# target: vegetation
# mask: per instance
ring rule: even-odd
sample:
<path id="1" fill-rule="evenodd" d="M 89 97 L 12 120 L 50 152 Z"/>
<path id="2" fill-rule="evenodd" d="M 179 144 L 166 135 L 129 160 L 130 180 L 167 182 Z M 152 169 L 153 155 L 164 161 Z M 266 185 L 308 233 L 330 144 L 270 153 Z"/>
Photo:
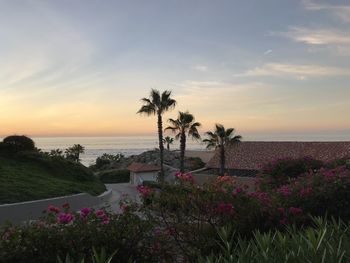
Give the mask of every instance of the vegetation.
<path id="1" fill-rule="evenodd" d="M 66 158 L 75 162 L 80 162 L 80 154 L 83 154 L 85 150 L 85 149 L 82 145 L 78 144 L 76 144 L 72 146 L 65 150 Z"/>
<path id="2" fill-rule="evenodd" d="M 0 203 L 10 203 L 33 200 L 85 192 L 95 195 L 99 194 L 105 191 L 105 186 L 94 176 L 90 170 L 82 165 L 63 158 L 62 153 L 56 150 L 48 154 L 43 153 L 36 149 L 32 143 L 30 138 L 20 136 L 20 140 L 22 144 L 10 142 L 19 139 L 15 136 L 10 136 L 11 140 L 5 140 L 8 141 L 0 144 L 0 183 L 1 187 L 0 196 Z"/>
<path id="3" fill-rule="evenodd" d="M 180 139 L 180 170 L 183 174 L 184 170 L 184 162 L 185 156 L 186 142 L 187 136 L 191 137 L 195 139 L 200 139 L 200 135 L 197 128 L 201 126 L 200 122 L 195 122 L 195 119 L 193 115 L 188 112 L 179 112 L 178 114 L 178 118 L 175 120 L 170 118 L 168 121 L 171 124 L 164 130 L 170 130 L 175 133 L 176 133 L 175 138 L 176 140 Z"/>
<path id="4" fill-rule="evenodd" d="M 12 135 L 5 138 L 4 137 L 3 143 L 8 146 L 14 152 L 27 151 L 31 151 L 35 149 L 35 144 L 33 140 L 23 135 L 21 136 L 16 135 Z"/>
<path id="5" fill-rule="evenodd" d="M 49 207 L 47 216 L 41 220 L 24 226 L 8 226 L 0 230 L 0 257 L 3 262 L 55 262 L 57 256 L 63 258 L 68 254 L 75 260 L 85 259 L 89 263 L 92 253 L 91 248 L 104 248 L 108 256 L 117 251 L 111 262 L 199 262 L 349 262 L 349 234 L 350 208 L 348 198 L 350 194 L 350 171 L 344 166 L 331 167 L 327 164 L 322 168 L 289 179 L 282 185 L 266 188 L 266 180 L 270 180 L 268 175 L 261 176 L 254 192 L 238 186 L 233 178 L 228 176 L 219 176 L 201 187 L 195 184 L 195 178 L 190 174 L 177 173 L 175 184 L 146 184 L 138 187 L 142 203 L 136 203 L 126 198 L 120 201 L 121 214 L 111 214 L 104 210 L 95 211 L 87 207 L 78 212 L 73 212 L 66 208 Z"/>
<path id="6" fill-rule="evenodd" d="M 173 144 L 174 140 L 175 139 L 168 136 L 167 136 L 163 139 L 163 143 L 165 143 L 167 147 L 168 152 L 170 149 L 170 144 Z"/>
<path id="7" fill-rule="evenodd" d="M 163 181 L 164 177 L 164 165 L 163 167 L 164 162 L 163 158 L 164 158 L 163 154 L 164 150 L 163 139 L 163 125 L 162 116 L 163 114 L 176 106 L 176 101 L 171 98 L 171 91 L 165 91 L 160 94 L 159 90 L 152 89 L 149 98 L 142 98 L 143 105 L 138 112 L 140 114 L 145 114 L 148 116 L 153 115 L 157 115 L 158 135 L 159 139 L 160 161 L 161 170 L 160 173 L 160 181 Z"/>
<path id="8" fill-rule="evenodd" d="M 124 157 L 124 155 L 120 153 L 116 154 L 110 154 L 104 153 L 104 154 L 96 159 L 96 164 L 89 167 L 94 170 L 98 170 L 115 162 L 120 162 Z"/>
<path id="9" fill-rule="evenodd" d="M 218 231 L 220 248 L 219 252 L 211 255 L 200 260 L 201 263 L 231 263 L 235 262 L 246 263 L 258 263 L 262 262 L 277 263 L 327 262 L 332 263 L 350 262 L 350 224 L 335 220 L 327 221 L 321 218 L 313 218 L 313 226 L 298 231 L 295 226 L 289 226 L 285 231 L 275 231 L 263 232 L 255 230 L 250 240 L 236 235 L 234 231 L 230 228 L 223 228 Z"/>
<path id="10" fill-rule="evenodd" d="M 223 176 L 225 171 L 225 147 L 241 141 L 242 137 L 242 136 L 238 135 L 234 135 L 235 131 L 234 128 L 230 128 L 226 129 L 225 128 L 224 126 L 220 124 L 216 124 L 215 127 L 215 131 L 213 132 L 209 131 L 205 134 L 209 137 L 208 139 L 204 139 L 203 142 L 207 144 L 207 148 L 210 149 L 214 148 L 216 149 L 220 149 L 220 169 L 219 173 L 222 177 Z"/>
<path id="11" fill-rule="evenodd" d="M 126 183 L 130 182 L 130 172 L 127 170 L 117 170 L 119 171 L 101 172 L 98 176 L 98 178 L 104 183 L 109 183 L 107 184 L 114 183 Z"/>

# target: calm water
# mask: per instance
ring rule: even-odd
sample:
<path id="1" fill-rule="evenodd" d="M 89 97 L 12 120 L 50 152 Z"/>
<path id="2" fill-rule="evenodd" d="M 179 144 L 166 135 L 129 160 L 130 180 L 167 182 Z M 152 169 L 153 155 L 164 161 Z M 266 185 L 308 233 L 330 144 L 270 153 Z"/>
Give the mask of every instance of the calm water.
<path id="1" fill-rule="evenodd" d="M 158 147 L 158 139 L 154 136 L 131 136 L 129 137 L 47 137 L 33 138 L 37 147 L 45 151 L 49 151 L 53 149 L 61 149 L 63 150 L 75 144 L 82 144 L 85 148 L 85 153 L 81 156 L 82 162 L 85 165 L 93 164 L 98 156 L 100 156 L 104 153 L 114 154 L 121 153 L 127 156 L 138 154 L 148 150 L 151 150 Z M 350 141 L 350 134 L 328 135 L 308 135 L 302 134 L 304 135 L 246 135 L 243 140 L 250 141 L 254 140 L 263 141 Z M 196 150 L 205 150 L 205 145 L 188 139 L 187 149 Z M 171 149 L 178 149 L 180 145 L 176 141 L 171 147 Z"/>

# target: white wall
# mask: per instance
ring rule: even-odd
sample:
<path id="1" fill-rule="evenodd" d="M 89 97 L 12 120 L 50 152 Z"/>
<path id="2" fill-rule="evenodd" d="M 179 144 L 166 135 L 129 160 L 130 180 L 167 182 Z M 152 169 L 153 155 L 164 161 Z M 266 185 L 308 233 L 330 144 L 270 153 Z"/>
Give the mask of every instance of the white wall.
<path id="1" fill-rule="evenodd" d="M 143 181 L 157 181 L 158 172 L 149 172 L 135 173 L 131 172 L 130 174 L 131 182 L 132 184 L 137 185 L 142 184 Z"/>

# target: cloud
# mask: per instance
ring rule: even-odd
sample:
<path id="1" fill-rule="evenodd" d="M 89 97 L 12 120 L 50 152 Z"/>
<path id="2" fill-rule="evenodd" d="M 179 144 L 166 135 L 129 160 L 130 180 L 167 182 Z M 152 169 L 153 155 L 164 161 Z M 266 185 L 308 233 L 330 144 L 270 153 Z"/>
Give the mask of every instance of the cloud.
<path id="1" fill-rule="evenodd" d="M 204 65 L 197 65 L 192 68 L 198 71 L 205 72 L 209 71 L 208 70 L 208 67 Z"/>
<path id="2" fill-rule="evenodd" d="M 264 55 L 268 55 L 269 54 L 273 52 L 271 51 L 273 50 L 269 49 L 265 51 L 264 54 Z"/>
<path id="3" fill-rule="evenodd" d="M 332 15 L 341 20 L 344 22 L 349 23 L 350 21 L 350 5 L 334 5 L 326 4 L 318 2 L 317 3 L 311 0 L 304 0 L 302 2 L 305 9 L 315 11 L 320 11 L 322 10 L 330 12 Z"/>
<path id="4" fill-rule="evenodd" d="M 336 76 L 350 76 L 350 68 L 329 67 L 316 65 L 301 65 L 293 64 L 271 63 L 267 63 L 260 67 L 256 67 L 241 74 L 234 75 L 239 77 L 246 76 L 244 77 L 254 76 L 252 77 L 259 76 L 281 76 L 286 75 L 295 76 L 298 80 L 303 80 L 307 77 L 313 77 Z"/>
<path id="5" fill-rule="evenodd" d="M 308 44 L 315 45 L 338 44 L 343 44 L 350 45 L 350 32 L 337 30 L 333 29 L 313 29 L 302 27 L 290 27 L 287 32 L 272 32 L 271 35 L 283 36 L 284 37 L 289 38 L 297 42 L 302 42 Z"/>

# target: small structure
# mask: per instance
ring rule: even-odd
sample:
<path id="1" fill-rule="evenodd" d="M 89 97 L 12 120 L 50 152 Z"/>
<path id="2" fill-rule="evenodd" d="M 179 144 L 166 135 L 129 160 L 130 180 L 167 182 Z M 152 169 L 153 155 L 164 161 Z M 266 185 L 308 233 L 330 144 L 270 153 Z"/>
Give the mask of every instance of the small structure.
<path id="1" fill-rule="evenodd" d="M 133 162 L 132 164 L 127 167 L 127 168 L 130 172 L 130 183 L 134 185 L 140 185 L 145 181 L 157 181 L 158 174 L 160 170 L 160 167 L 150 164 Z"/>
<path id="2" fill-rule="evenodd" d="M 308 157 L 325 162 L 330 162 L 339 159 L 345 159 L 350 158 L 350 142 L 343 142 L 339 141 L 335 142 L 271 142 L 251 141 L 249 142 L 241 142 L 225 149 L 225 167 L 230 175 L 241 176 L 255 176 L 264 165 L 276 159 L 287 158 L 295 159 L 299 158 Z M 214 156 L 206 165 L 207 169 L 217 170 L 220 166 L 220 154 L 217 150 Z"/>

